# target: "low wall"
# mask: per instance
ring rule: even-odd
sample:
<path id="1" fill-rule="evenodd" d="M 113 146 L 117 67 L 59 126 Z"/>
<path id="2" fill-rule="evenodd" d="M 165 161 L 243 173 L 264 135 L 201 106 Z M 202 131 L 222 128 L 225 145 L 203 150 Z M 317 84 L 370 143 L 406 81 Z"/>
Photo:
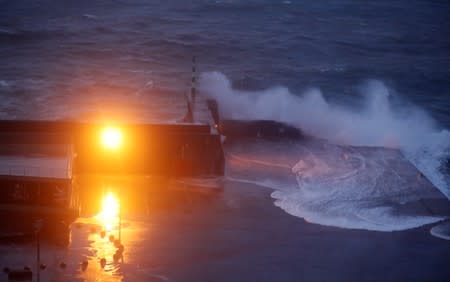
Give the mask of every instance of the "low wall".
<path id="1" fill-rule="evenodd" d="M 9 146 L 12 153 L 17 154 L 22 148 L 26 148 L 28 144 L 69 144 L 73 144 L 76 156 L 74 162 L 74 173 L 114 173 L 145 174 L 173 176 L 221 176 L 224 172 L 224 156 L 219 135 L 210 133 L 210 125 L 184 124 L 123 124 L 119 126 L 123 134 L 123 144 L 119 150 L 111 151 L 102 147 L 100 136 L 104 125 L 77 122 L 61 121 L 0 121 L 0 144 L 3 148 L 1 154 L 7 154 Z"/>

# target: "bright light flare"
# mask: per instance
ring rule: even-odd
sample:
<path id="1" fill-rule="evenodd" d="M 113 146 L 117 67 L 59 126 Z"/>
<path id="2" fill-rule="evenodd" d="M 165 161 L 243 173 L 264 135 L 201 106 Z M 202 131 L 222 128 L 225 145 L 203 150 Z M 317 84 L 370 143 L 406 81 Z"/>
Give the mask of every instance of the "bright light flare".
<path id="1" fill-rule="evenodd" d="M 103 129 L 101 136 L 101 141 L 104 147 L 108 149 L 116 150 L 117 149 L 121 146 L 123 137 L 122 136 L 122 132 L 117 128 L 112 127 L 108 127 Z"/>
<path id="2" fill-rule="evenodd" d="M 117 226 L 119 221 L 120 203 L 117 197 L 111 192 L 107 193 L 109 194 L 106 194 L 102 201 L 102 208 L 100 212 L 96 217 L 101 223 L 106 230 L 109 231 L 113 230 L 115 226 Z"/>

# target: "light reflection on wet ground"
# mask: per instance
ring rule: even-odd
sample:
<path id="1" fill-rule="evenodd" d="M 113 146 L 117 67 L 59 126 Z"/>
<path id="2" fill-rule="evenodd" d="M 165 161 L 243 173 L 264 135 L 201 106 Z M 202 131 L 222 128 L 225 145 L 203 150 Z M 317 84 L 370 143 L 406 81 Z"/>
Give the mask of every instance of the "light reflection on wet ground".
<path id="1" fill-rule="evenodd" d="M 114 256 L 118 249 L 113 242 L 110 241 L 110 236 L 117 236 L 117 229 L 106 232 L 105 236 L 102 236 L 102 227 L 96 218 L 81 218 L 71 226 L 71 241 L 67 247 L 54 245 L 53 242 L 46 242 L 42 244 L 41 251 L 41 263 L 46 264 L 46 269 L 41 271 L 41 281 L 122 281 L 123 277 L 122 268 L 125 264 L 127 269 L 134 268 L 132 265 L 128 265 L 128 255 L 125 248 L 122 258 L 115 259 Z M 20 269 L 28 265 L 36 274 L 35 244 L 31 243 L 3 246 L 0 257 L 3 266 L 7 266 L 12 269 Z M 125 246 L 132 243 L 139 243 L 138 239 L 146 229 L 144 222 L 134 222 L 124 221 L 122 241 Z M 7 281 L 7 274 L 1 276 L 0 281 Z M 65 263 L 64 269 L 60 264 Z M 105 263 L 101 264 L 104 258 Z"/>
<path id="2" fill-rule="evenodd" d="M 124 203 L 124 209 L 122 241 L 125 247 L 122 261 L 116 264 L 111 256 L 115 250 L 107 235 L 101 239 L 101 226 L 92 216 L 99 211 L 94 209 L 92 215 L 83 217 L 71 226 L 70 243 L 64 247 L 48 240 L 42 243 L 42 262 L 48 266 L 42 272 L 41 281 L 130 281 L 134 282 L 161 281 L 297 281 L 406 281 L 446 281 L 450 271 L 442 266 L 449 261 L 448 242 L 429 235 L 429 226 L 401 232 L 375 232 L 343 229 L 310 224 L 289 215 L 273 205 L 269 190 L 247 184 L 226 181 L 223 191 L 206 193 L 193 189 L 166 189 L 164 193 L 151 192 L 146 200 L 140 190 L 142 205 L 130 206 Z M 26 265 L 35 270 L 35 245 L 31 242 L 3 242 L 0 246 L 0 269 L 6 266 L 20 268 Z M 106 260 L 105 268 L 100 267 L 100 259 L 104 256 Z M 88 260 L 87 269 L 83 272 L 81 262 Z M 0 273 L 0 281 L 7 281 L 7 275 Z M 66 263 L 66 269 L 60 269 L 61 261 Z M 131 199 L 134 195 L 125 195 L 124 199 Z M 130 212 L 138 209 L 147 212 Z"/>
<path id="3" fill-rule="evenodd" d="M 122 277 L 121 264 L 126 262 L 123 257 L 115 258 L 115 255 L 118 249 L 114 244 L 114 240 L 110 240 L 111 235 L 117 238 L 117 229 L 113 229 L 110 231 L 103 233 L 103 228 L 98 222 L 96 218 L 80 218 L 75 224 L 77 230 L 72 231 L 73 236 L 79 238 L 72 238 L 79 242 L 78 239 L 87 238 L 87 243 L 81 243 L 82 259 L 78 262 L 80 266 L 76 274 L 76 276 L 86 281 L 93 281 L 97 280 L 102 281 L 122 281 Z M 131 234 L 124 228 L 124 233 L 126 233 L 128 238 L 127 241 L 132 239 L 130 238 Z M 69 249 L 74 252 L 78 252 L 73 248 L 75 244 L 72 244 Z M 128 221 L 124 225 L 129 226 Z"/>
<path id="4" fill-rule="evenodd" d="M 103 225 L 94 217 L 89 218 L 80 218 L 71 226 L 69 246 L 61 246 L 52 241 L 47 241 L 44 237 L 41 241 L 41 263 L 46 265 L 46 269 L 40 271 L 41 281 L 122 281 L 122 276 L 121 265 L 127 262 L 127 255 L 125 251 L 123 257 L 114 258 L 118 249 L 113 240 L 110 240 L 110 236 L 117 238 L 117 230 L 116 228 L 103 234 Z M 30 267 L 36 276 L 36 244 L 32 241 L 26 241 L 17 243 L 8 243 L 0 246 L 0 262 L 3 268 L 7 267 L 13 270 L 17 270 L 22 269 L 26 266 Z M 145 228 L 143 222 L 134 222 L 124 221 L 122 233 L 122 241 L 125 246 L 129 241 L 134 241 Z M 0 281 L 7 281 L 7 274 L 0 275 Z M 102 265 L 102 259 L 106 259 L 104 265 Z"/>
<path id="5" fill-rule="evenodd" d="M 140 252 L 141 244 L 147 244 L 151 241 L 153 224 L 160 222 L 165 213 L 185 214 L 190 212 L 193 207 L 201 202 L 209 202 L 210 197 L 217 197 L 222 193 L 194 193 L 186 187 L 176 187 L 168 188 L 164 186 L 165 180 L 142 177 L 115 177 L 87 176 L 77 178 L 76 182 L 80 189 L 82 217 L 72 224 L 70 230 L 63 232 L 59 230 L 55 231 L 67 244 L 47 238 L 46 234 L 41 234 L 41 264 L 45 264 L 45 269 L 40 270 L 40 281 L 121 281 L 125 279 L 124 272 L 128 281 L 166 281 L 167 277 L 145 266 L 150 263 Z M 0 263 L 1 269 L 19 270 L 27 266 L 33 271 L 33 281 L 37 281 L 36 242 L 33 235 L 22 240 L 2 241 L 0 245 Z M 121 205 L 123 216 L 121 234 L 121 242 L 118 242 L 119 232 L 119 205 Z M 0 272 L 0 281 L 8 281 L 8 275 Z M 141 259 L 135 258 L 138 252 Z"/>

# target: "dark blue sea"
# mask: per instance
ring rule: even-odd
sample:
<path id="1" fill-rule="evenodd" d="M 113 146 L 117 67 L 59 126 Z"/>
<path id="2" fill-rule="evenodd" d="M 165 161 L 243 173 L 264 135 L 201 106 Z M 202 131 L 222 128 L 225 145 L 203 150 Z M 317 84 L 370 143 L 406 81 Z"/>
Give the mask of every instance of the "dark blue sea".
<path id="1" fill-rule="evenodd" d="M 226 177 L 243 182 L 257 183 L 274 189 L 275 204 L 290 213 L 314 223 L 343 227 L 384 231 L 403 230 L 446 219 L 425 214 L 402 216 L 393 211 L 392 205 L 420 199 L 421 195 L 408 192 L 419 171 L 442 193 L 449 198 L 450 115 L 450 3 L 446 1 L 356 1 L 352 0 L 332 1 L 232 0 L 214 1 L 145 1 L 141 0 L 3 1 L 0 6 L 0 119 L 90 119 L 109 105 L 143 116 L 152 114 L 145 106 L 158 91 L 183 94 L 191 85 L 191 56 L 196 56 L 200 93 L 218 100 L 222 117 L 243 120 L 262 119 L 279 121 L 296 127 L 318 141 L 306 144 L 262 140 L 226 147 L 227 168 Z M 399 160 L 415 168 L 398 168 L 406 174 L 398 174 L 393 163 Z"/>
<path id="2" fill-rule="evenodd" d="M 272 120 L 300 129 L 307 138 L 299 140 L 264 138 L 224 140 L 226 192 L 188 209 L 173 204 L 174 213 L 152 214 L 143 221 L 124 217 L 125 263 L 111 261 L 115 250 L 108 240 L 93 232 L 92 218 L 82 218 L 72 230 L 72 241 L 68 248 L 43 247 L 42 258 L 48 266 L 42 280 L 55 281 L 201 281 L 297 281 L 303 277 L 305 281 L 373 281 L 382 277 L 387 281 L 428 281 L 446 276 L 450 227 L 448 214 L 433 212 L 434 208 L 450 197 L 450 2 L 446 0 L 313 1 L 279 0 L 152 0 L 0 0 L 0 119 L 35 119 L 95 121 L 113 115 L 123 117 L 122 122 L 142 122 L 163 121 L 174 114 L 183 115 L 184 107 L 158 107 L 161 96 L 172 94 L 184 106 L 184 94 L 191 86 L 192 56 L 196 57 L 199 93 L 218 101 L 221 118 L 239 120 Z M 34 245 L 0 245 L 0 263 L 4 266 L 34 265 Z M 82 260 L 90 261 L 87 271 L 81 272 L 79 265 Z M 108 260 L 105 270 L 97 264 L 102 256 Z M 66 270 L 59 268 L 62 260 L 68 262 Z M 185 198 L 192 202 L 188 196 L 174 193 L 174 197 Z M 271 199 L 263 198 L 269 187 Z"/>

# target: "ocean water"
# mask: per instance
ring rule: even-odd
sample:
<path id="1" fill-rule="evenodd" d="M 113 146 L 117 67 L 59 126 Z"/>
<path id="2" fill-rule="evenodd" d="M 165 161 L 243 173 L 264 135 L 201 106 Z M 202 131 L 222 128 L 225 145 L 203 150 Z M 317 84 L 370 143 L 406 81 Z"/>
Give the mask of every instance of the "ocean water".
<path id="1" fill-rule="evenodd" d="M 101 1 L 61 1 L 40 0 L 36 1 L 0 1 L 0 119 L 91 119 L 109 107 L 113 111 L 125 111 L 140 121 L 152 120 L 150 106 L 159 97 L 151 96 L 160 89 L 182 95 L 190 85 L 191 56 L 197 56 L 201 92 L 218 100 L 222 117 L 237 119 L 270 119 L 294 125 L 318 141 L 293 144 L 285 141 L 244 143 L 226 147 L 227 177 L 272 187 L 275 204 L 289 213 L 315 223 L 342 227 L 383 231 L 402 230 L 446 219 L 422 214 L 407 217 L 393 213 L 393 205 L 417 200 L 426 196 L 408 193 L 410 184 L 419 185 L 413 171 L 420 170 L 441 193 L 450 199 L 450 24 L 450 4 L 446 1 L 376 1 L 369 3 L 357 1 L 206 1 Z M 415 168 L 405 168 L 406 173 L 397 178 L 392 165 L 400 160 L 403 167 L 412 164 Z"/>

